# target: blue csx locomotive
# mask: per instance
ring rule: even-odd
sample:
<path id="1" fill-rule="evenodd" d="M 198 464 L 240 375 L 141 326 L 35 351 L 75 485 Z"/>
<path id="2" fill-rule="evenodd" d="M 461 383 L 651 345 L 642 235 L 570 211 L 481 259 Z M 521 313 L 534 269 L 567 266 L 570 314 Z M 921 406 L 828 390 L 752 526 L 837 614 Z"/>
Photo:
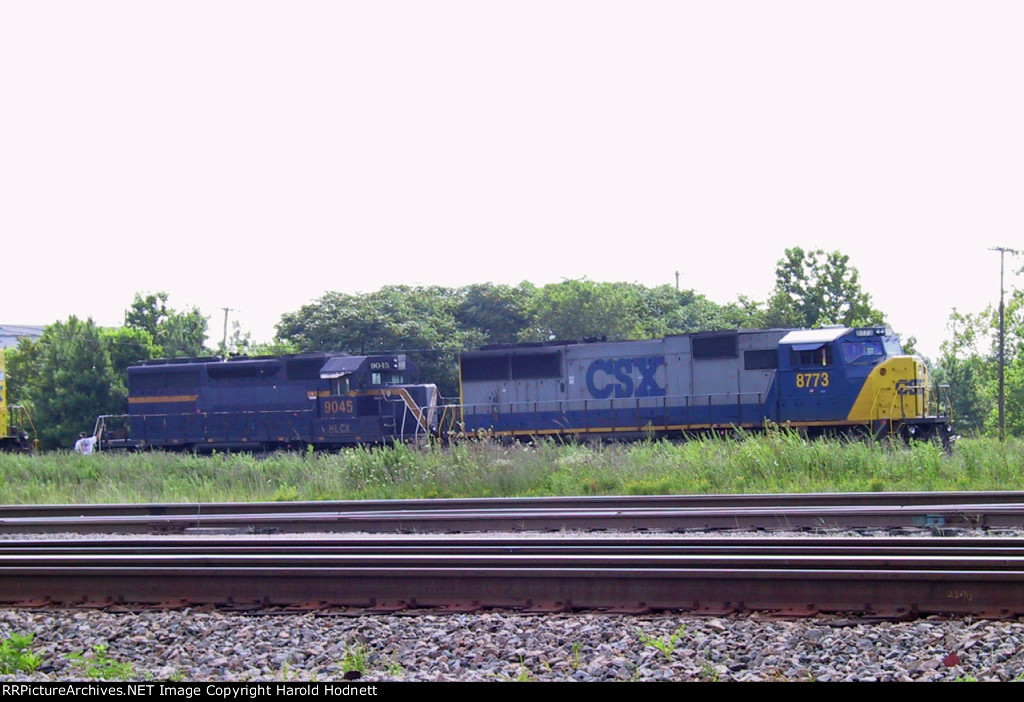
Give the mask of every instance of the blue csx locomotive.
<path id="1" fill-rule="evenodd" d="M 951 439 L 951 418 L 919 357 L 904 354 L 897 337 L 886 327 L 711 332 L 642 341 L 532 344 L 491 347 L 460 354 L 460 403 L 444 405 L 434 384 L 419 384 L 417 367 L 403 355 L 354 356 L 322 353 L 260 358 L 152 361 L 128 368 L 130 414 L 125 419 L 103 418 L 103 447 L 198 449 L 324 448 L 407 441 L 448 432 L 512 437 L 558 436 L 624 439 L 651 436 L 677 436 L 737 428 L 760 430 L 769 425 L 789 426 L 809 435 L 847 433 L 882 438 L 888 436 Z"/>
<path id="2" fill-rule="evenodd" d="M 157 448 L 183 450 L 260 450 L 281 448 L 304 449 L 308 446 L 327 448 L 412 440 L 436 432 L 438 393 L 434 384 L 417 384 L 418 368 L 403 355 L 358 356 L 318 353 L 278 357 L 242 358 L 234 360 L 190 359 L 151 361 L 128 368 L 129 410 L 127 417 L 102 417 L 97 433 L 101 435 L 101 446 L 111 448 Z"/>
<path id="3" fill-rule="evenodd" d="M 869 436 L 938 437 L 947 446 L 951 435 L 950 412 L 938 410 L 944 398 L 930 385 L 926 366 L 919 357 L 904 354 L 898 338 L 886 327 L 714 332 L 674 336 L 648 341 L 543 344 L 496 347 L 461 354 L 461 418 L 467 431 L 506 436 L 572 435 L 622 438 L 697 433 L 737 427 L 757 430 L 771 424 L 793 427 L 808 434 L 847 433 Z"/>

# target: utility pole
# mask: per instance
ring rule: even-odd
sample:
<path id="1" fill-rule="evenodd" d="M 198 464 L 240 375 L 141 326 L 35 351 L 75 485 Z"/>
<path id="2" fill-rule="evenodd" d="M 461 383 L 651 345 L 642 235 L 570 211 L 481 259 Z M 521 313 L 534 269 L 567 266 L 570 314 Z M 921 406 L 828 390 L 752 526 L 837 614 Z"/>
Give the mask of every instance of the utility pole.
<path id="1" fill-rule="evenodd" d="M 957 320 L 957 308 L 953 306 L 951 316 L 953 339 L 953 351 L 952 358 L 953 376 L 955 376 L 955 372 L 957 356 L 959 349 L 956 324 Z"/>
<path id="2" fill-rule="evenodd" d="M 222 344 L 222 352 L 225 358 L 227 357 L 227 345 L 228 323 L 228 315 L 230 311 L 237 311 L 225 306 L 223 309 L 224 313 L 223 339 Z"/>
<path id="3" fill-rule="evenodd" d="M 1004 304 L 1004 260 L 1006 252 L 1016 255 L 1021 251 L 1005 247 L 991 247 L 990 250 L 1000 252 L 1000 289 L 999 312 L 999 352 L 998 375 L 998 401 L 999 439 L 1002 443 L 1005 439 L 1005 386 L 1004 381 L 1005 347 Z"/>

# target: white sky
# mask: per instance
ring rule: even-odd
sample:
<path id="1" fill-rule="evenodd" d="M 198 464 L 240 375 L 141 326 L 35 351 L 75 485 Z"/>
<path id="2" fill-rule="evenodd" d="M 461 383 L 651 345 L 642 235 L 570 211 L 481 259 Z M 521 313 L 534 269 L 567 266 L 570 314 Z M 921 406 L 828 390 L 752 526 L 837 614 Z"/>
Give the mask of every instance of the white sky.
<path id="1" fill-rule="evenodd" d="M 764 300 L 773 286 L 775 264 L 787 247 L 838 249 L 860 270 L 863 285 L 900 334 L 918 336 L 921 351 L 936 354 L 952 307 L 972 313 L 999 299 L 999 245 L 1024 249 L 1024 2 L 827 1 L 687 2 L 517 0 L 320 2 L 0 0 L 0 227 L 4 242 L 2 324 L 48 324 L 72 314 L 117 326 L 136 292 L 166 290 L 175 309 L 197 304 L 210 318 L 211 341 L 219 341 L 226 306 L 257 341 L 269 340 L 282 313 L 294 311 L 330 290 L 367 293 L 389 284 L 549 283 L 571 278 L 670 285 L 680 270 L 681 284 L 724 304 L 742 294 Z M 1024 260 L 1007 258 L 1007 288 L 1022 284 L 1013 272 Z"/>

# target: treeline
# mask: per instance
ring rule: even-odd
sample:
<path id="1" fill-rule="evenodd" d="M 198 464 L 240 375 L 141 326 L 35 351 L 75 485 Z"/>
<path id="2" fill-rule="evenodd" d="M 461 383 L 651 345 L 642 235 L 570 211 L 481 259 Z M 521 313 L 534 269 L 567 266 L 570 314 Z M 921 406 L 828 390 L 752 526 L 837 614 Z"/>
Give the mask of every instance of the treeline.
<path id="1" fill-rule="evenodd" d="M 100 328 L 90 319 L 83 321 L 74 316 L 47 326 L 39 339 L 21 338 L 17 347 L 6 351 L 6 367 L 8 403 L 26 405 L 42 447 L 70 447 L 80 431 L 91 432 L 97 417 L 103 414 L 122 414 L 127 412 L 126 368 L 134 362 L 156 358 L 201 356 L 209 353 L 205 348 L 207 320 L 196 307 L 181 312 L 168 307 L 166 292 L 144 295 L 138 294 L 125 314 L 125 325 L 115 328 Z"/>
<path id="2" fill-rule="evenodd" d="M 335 351 L 354 353 L 405 352 L 421 367 L 423 379 L 437 383 L 445 397 L 457 395 L 457 356 L 460 351 L 488 344 L 605 338 L 610 340 L 654 338 L 670 334 L 734 328 L 810 327 L 838 324 L 850 326 L 884 323 L 885 317 L 861 288 L 857 271 L 842 253 L 791 249 L 776 263 L 776 285 L 767 300 L 740 299 L 720 305 L 695 292 L 666 285 L 652 288 L 634 283 L 572 280 L 541 286 L 525 282 L 514 286 L 483 283 L 461 287 L 386 286 L 372 293 L 354 295 L 331 292 L 280 319 L 274 344 L 255 345 L 236 325 L 229 339 L 212 350 L 207 347 L 207 319 L 195 308 L 179 311 L 169 307 L 167 293 L 138 294 L 126 311 L 124 326 L 107 330 L 73 317 L 50 325 L 37 341 L 25 339 L 7 353 L 9 402 L 28 405 L 44 447 L 70 447 L 79 431 L 91 431 L 97 415 L 126 413 L 125 369 L 133 362 L 154 358 Z M 960 433 L 994 429 L 996 372 L 992 309 L 975 315 L 958 315 L 952 320 L 955 333 L 933 365 L 935 380 L 951 384 Z M 1024 302 L 1015 290 L 1007 308 L 1007 431 L 1024 435 Z"/>
<path id="3" fill-rule="evenodd" d="M 759 302 L 743 298 L 721 306 L 692 290 L 680 290 L 668 285 L 651 288 L 635 283 L 570 280 L 538 287 L 526 282 L 514 286 L 485 283 L 456 288 L 439 287 L 389 286 L 368 294 L 354 295 L 331 292 L 298 310 L 284 315 L 277 327 L 277 339 L 301 351 L 342 350 L 360 354 L 388 351 L 405 351 L 420 365 L 424 378 L 437 383 L 442 393 L 450 397 L 458 392 L 457 359 L 459 351 L 488 344 L 605 338 L 611 340 L 656 338 L 664 335 L 733 328 L 810 327 L 831 324 L 856 325 L 882 323 L 885 315 L 872 307 L 869 296 L 860 288 L 858 274 L 844 254 L 794 249 L 777 263 L 775 292 L 768 301 Z"/>
<path id="4" fill-rule="evenodd" d="M 992 305 L 982 312 L 969 314 L 954 312 L 947 327 L 950 337 L 942 343 L 939 358 L 933 361 L 933 381 L 949 385 L 953 404 L 955 425 L 959 434 L 996 434 L 998 429 L 999 321 L 998 306 Z M 1004 308 L 1004 342 L 1005 430 L 1007 435 L 1024 436 L 1024 291 L 1014 288 L 1008 294 Z"/>

